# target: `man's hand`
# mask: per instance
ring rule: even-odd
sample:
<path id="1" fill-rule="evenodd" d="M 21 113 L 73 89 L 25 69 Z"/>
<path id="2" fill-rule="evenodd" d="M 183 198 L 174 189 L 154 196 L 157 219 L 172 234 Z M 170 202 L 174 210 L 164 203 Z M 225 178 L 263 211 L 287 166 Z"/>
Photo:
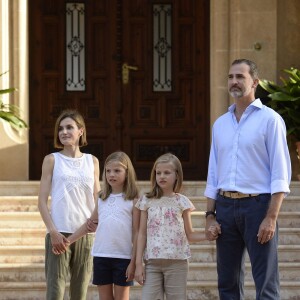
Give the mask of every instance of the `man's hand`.
<path id="1" fill-rule="evenodd" d="M 217 239 L 219 235 L 220 233 L 221 235 L 221 225 L 216 221 L 214 216 L 208 216 L 206 220 L 206 224 L 205 231 L 206 237 L 209 241 L 213 241 Z"/>
<path id="2" fill-rule="evenodd" d="M 262 244 L 266 243 L 271 240 L 274 236 L 276 227 L 276 219 L 271 218 L 269 217 L 265 217 L 260 226 L 259 229 L 257 236 L 258 238 L 258 242 Z"/>

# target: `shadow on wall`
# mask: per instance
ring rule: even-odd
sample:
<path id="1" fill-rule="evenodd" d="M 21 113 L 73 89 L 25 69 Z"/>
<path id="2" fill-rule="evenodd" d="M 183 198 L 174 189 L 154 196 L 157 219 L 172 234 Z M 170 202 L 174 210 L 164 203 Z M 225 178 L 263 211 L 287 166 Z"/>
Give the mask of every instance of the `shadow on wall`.
<path id="1" fill-rule="evenodd" d="M 17 145 L 11 146 L 4 148 L 0 149 L 0 181 L 15 181 L 26 180 L 28 179 L 27 162 L 28 158 L 27 151 L 27 144 L 19 144 Z"/>

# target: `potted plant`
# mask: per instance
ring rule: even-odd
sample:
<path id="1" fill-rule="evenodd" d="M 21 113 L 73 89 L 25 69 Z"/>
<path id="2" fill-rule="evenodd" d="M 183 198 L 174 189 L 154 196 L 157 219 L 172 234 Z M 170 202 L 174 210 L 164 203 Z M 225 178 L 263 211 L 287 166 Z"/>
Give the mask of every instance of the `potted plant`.
<path id="1" fill-rule="evenodd" d="M 286 125 L 287 130 L 287 134 L 296 144 L 298 155 L 298 160 L 300 155 L 300 70 L 292 67 L 289 69 L 282 70 L 289 75 L 288 79 L 281 77 L 282 85 L 278 85 L 271 81 L 265 80 L 260 80 L 260 85 L 264 90 L 268 92 L 269 101 L 267 101 L 266 105 L 272 108 L 280 114 L 284 120 Z"/>
<path id="2" fill-rule="evenodd" d="M 4 101 L 0 98 L 0 119 L 1 119 L 7 122 L 14 128 L 17 130 L 28 127 L 25 121 L 20 118 L 19 109 L 16 105 L 6 104 L 2 102 Z M 0 89 L 0 96 L 4 94 L 10 93 L 16 90 L 15 88 L 8 88 L 6 89 Z M 4 75 L 6 73 L 2 73 L 1 75 L 0 73 L 0 77 Z"/>

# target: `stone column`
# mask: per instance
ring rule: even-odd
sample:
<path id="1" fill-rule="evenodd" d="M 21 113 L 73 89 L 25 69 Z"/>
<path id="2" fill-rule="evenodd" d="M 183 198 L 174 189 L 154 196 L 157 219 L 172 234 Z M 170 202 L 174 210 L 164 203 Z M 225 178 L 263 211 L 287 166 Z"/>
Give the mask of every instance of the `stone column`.
<path id="1" fill-rule="evenodd" d="M 8 71 L 10 72 L 4 76 L 4 80 L 1 84 L 1 88 L 6 88 L 13 87 L 18 90 L 6 96 L 4 100 L 7 103 L 13 104 L 19 107 L 21 118 L 28 122 L 28 37 L 27 14 L 27 0 L 16 0 L 12 1 L 6 0 L 0 0 L 0 7 L 1 30 L 0 43 L 0 73 Z M 0 128 L 0 166 L 1 164 L 0 180 L 27 180 L 29 171 L 28 168 L 29 163 L 28 159 L 29 155 L 28 146 L 28 130 L 24 130 L 20 133 L 11 128 L 11 126 L 1 121 Z"/>

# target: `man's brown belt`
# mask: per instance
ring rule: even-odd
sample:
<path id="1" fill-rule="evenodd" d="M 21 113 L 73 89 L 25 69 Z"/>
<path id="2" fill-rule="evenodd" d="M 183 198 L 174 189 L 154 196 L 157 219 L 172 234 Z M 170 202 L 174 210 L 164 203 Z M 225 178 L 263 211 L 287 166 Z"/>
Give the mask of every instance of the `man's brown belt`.
<path id="1" fill-rule="evenodd" d="M 219 194 L 222 196 L 234 199 L 238 199 L 250 197 L 254 197 L 260 195 L 258 194 L 246 194 L 235 191 L 224 191 L 220 190 Z"/>

